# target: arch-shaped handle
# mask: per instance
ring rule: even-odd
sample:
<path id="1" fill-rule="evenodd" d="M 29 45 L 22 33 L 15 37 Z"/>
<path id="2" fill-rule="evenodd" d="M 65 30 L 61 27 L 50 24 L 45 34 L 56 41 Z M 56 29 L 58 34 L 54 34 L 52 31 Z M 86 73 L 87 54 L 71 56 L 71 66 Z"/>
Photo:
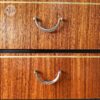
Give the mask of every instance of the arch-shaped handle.
<path id="1" fill-rule="evenodd" d="M 56 31 L 60 24 L 60 23 L 63 19 L 64 18 L 59 18 L 57 24 L 55 25 L 51 28 L 50 29 L 44 28 L 40 25 L 40 22 L 38 18 L 36 17 L 34 17 L 33 20 L 34 20 L 36 25 L 41 31 L 46 32 L 52 33 L 52 32 Z"/>
<path id="2" fill-rule="evenodd" d="M 34 73 L 37 79 L 43 84 L 47 85 L 51 85 L 59 81 L 61 75 L 61 71 L 62 70 L 58 71 L 58 73 L 55 79 L 53 80 L 43 80 L 40 75 L 40 72 L 36 70 L 35 69 Z"/>

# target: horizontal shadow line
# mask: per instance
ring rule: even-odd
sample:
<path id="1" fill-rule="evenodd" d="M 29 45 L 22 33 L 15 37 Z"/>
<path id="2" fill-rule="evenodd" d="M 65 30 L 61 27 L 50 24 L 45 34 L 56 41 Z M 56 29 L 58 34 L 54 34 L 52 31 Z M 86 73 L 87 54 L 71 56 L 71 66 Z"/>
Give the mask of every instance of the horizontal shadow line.
<path id="1" fill-rule="evenodd" d="M 100 49 L 0 49 L 0 53 L 100 53 Z"/>

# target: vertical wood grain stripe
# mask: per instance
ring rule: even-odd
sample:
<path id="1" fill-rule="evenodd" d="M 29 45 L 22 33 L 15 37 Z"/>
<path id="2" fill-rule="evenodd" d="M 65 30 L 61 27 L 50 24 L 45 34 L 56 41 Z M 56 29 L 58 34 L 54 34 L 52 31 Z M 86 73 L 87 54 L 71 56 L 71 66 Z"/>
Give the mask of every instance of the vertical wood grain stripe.
<path id="1" fill-rule="evenodd" d="M 25 1 L 0 1 L 0 3 L 21 3 L 25 4 L 23 3 L 36 4 L 60 4 L 73 5 L 100 5 L 100 3 L 90 2 L 39 2 Z"/>

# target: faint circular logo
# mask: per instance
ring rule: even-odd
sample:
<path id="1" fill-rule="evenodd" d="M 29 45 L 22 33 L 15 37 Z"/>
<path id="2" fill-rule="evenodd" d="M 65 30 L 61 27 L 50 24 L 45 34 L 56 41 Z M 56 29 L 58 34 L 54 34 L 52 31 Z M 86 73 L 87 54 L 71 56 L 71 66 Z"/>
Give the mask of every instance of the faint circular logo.
<path id="1" fill-rule="evenodd" d="M 9 5 L 5 8 L 4 13 L 8 16 L 14 16 L 16 13 L 16 7 L 13 5 Z"/>

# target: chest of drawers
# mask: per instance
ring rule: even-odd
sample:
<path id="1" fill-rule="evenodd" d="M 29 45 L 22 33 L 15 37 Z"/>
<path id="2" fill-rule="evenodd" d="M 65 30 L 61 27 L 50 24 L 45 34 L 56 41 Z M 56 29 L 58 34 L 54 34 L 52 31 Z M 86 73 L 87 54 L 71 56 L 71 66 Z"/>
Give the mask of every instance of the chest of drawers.
<path id="1" fill-rule="evenodd" d="M 82 50 L 91 49 L 100 51 L 100 47 L 100 1 L 98 0 L 68 0 L 60 0 L 55 2 L 51 0 L 37 1 L 30 0 L 26 1 L 20 0 L 22 1 L 9 1 L 3 0 L 5 1 L 0 1 L 0 50 L 4 49 L 6 50 L 13 49 L 17 49 L 40 50 L 44 50 L 48 49 L 50 50 L 54 49 L 59 50 Z M 64 53 L 61 54 L 56 52 L 51 54 L 50 53 L 44 54 L 39 53 L 31 54 L 32 53 L 24 54 L 26 53 L 20 54 L 15 53 L 11 54 L 0 54 L 0 98 L 3 99 L 58 99 L 77 98 L 75 99 L 84 98 L 100 98 L 100 53 L 85 53 L 87 54 L 77 53 L 70 54 Z"/>

